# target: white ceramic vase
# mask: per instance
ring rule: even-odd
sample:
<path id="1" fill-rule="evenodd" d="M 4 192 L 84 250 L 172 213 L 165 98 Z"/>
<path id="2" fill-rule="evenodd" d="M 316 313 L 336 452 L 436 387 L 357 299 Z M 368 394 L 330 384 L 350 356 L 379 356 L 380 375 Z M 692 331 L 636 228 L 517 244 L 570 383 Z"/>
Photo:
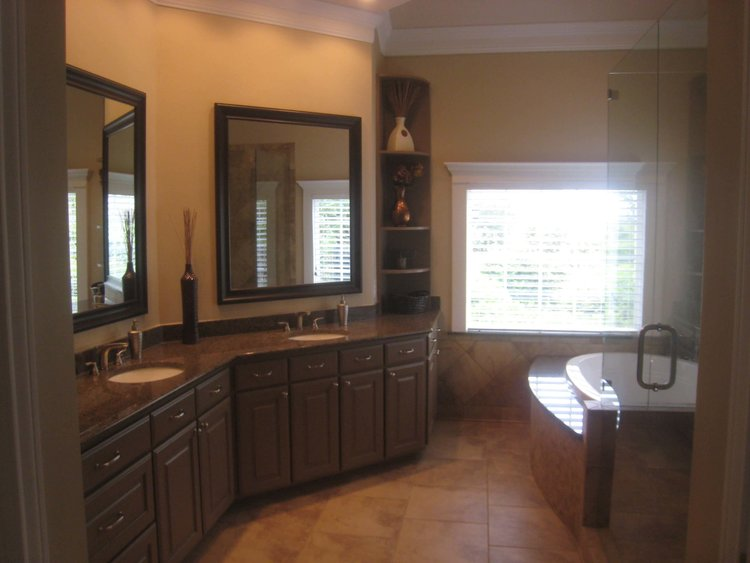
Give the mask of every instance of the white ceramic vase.
<path id="1" fill-rule="evenodd" d="M 389 151 L 414 152 L 414 143 L 411 135 L 405 126 L 405 121 L 406 117 L 400 116 L 395 117 L 396 125 L 389 136 L 387 144 L 387 150 Z"/>

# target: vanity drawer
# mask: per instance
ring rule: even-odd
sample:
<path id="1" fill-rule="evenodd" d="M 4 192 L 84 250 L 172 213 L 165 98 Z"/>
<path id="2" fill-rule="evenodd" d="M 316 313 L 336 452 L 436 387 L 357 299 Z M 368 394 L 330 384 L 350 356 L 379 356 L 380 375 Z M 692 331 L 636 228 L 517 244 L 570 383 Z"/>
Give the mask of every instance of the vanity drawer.
<path id="1" fill-rule="evenodd" d="M 188 424 L 194 421 L 196 416 L 194 391 L 190 390 L 164 406 L 155 411 L 151 415 L 152 437 L 154 447 Z"/>
<path id="2" fill-rule="evenodd" d="M 338 374 L 338 353 L 335 351 L 330 351 L 290 358 L 290 380 L 293 382 L 314 379 L 336 375 Z"/>
<path id="3" fill-rule="evenodd" d="M 89 558 L 90 562 L 108 561 L 144 530 L 154 521 L 155 512 L 154 505 L 152 463 L 150 453 L 121 474 L 114 478 L 103 487 L 85 499 L 87 539 Z"/>
<path id="4" fill-rule="evenodd" d="M 340 371 L 342 375 L 357 373 L 380 368 L 383 366 L 383 349 L 382 345 L 373 345 L 364 347 L 345 350 L 340 351 Z"/>
<path id="5" fill-rule="evenodd" d="M 287 369 L 287 363 L 286 359 L 276 359 L 274 360 L 250 362 L 237 364 L 234 369 L 235 387 L 237 391 L 288 384 Z"/>
<path id="6" fill-rule="evenodd" d="M 387 343 L 386 342 L 385 349 L 386 365 L 391 366 L 409 363 L 417 361 L 426 357 L 426 337 L 422 337 L 413 339 Z"/>
<path id="7" fill-rule="evenodd" d="M 107 479 L 120 472 L 135 460 L 146 454 L 151 449 L 150 423 L 148 418 L 144 418 L 100 444 L 82 454 L 82 467 L 84 491 L 88 493 Z"/>
<path id="8" fill-rule="evenodd" d="M 220 402 L 230 394 L 230 381 L 229 370 L 222 371 L 205 382 L 197 386 L 195 392 L 196 406 L 198 415 L 202 414 L 212 407 Z"/>

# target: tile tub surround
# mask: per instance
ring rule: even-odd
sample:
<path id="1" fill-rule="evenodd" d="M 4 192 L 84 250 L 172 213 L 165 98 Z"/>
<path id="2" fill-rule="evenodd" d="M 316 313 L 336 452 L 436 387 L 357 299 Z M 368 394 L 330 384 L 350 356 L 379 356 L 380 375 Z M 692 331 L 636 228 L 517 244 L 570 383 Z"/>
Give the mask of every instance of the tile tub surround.
<path id="1" fill-rule="evenodd" d="M 438 364 L 439 381 L 438 388 L 438 417 L 447 418 L 530 421 L 530 393 L 527 377 L 532 363 L 538 356 L 564 356 L 571 357 L 587 353 L 607 351 L 635 351 L 635 339 L 607 337 L 606 346 L 601 337 L 583 336 L 490 334 L 486 333 L 444 333 L 440 342 L 441 353 Z"/>
<path id="2" fill-rule="evenodd" d="M 531 408 L 531 466 L 534 477 L 548 502 L 577 538 L 581 539 L 583 527 L 607 527 L 609 522 L 616 440 L 618 408 L 591 401 L 579 402 L 564 374 L 567 357 L 539 357 L 531 366 L 528 379 L 532 391 Z"/>
<path id="3" fill-rule="evenodd" d="M 183 373 L 167 380 L 141 384 L 120 384 L 107 381 L 106 373 L 99 376 L 78 376 L 77 382 L 80 440 L 83 449 L 115 432 L 146 412 L 166 402 L 201 379 L 231 365 L 236 358 L 247 358 L 263 354 L 286 354 L 292 351 L 316 348 L 336 348 L 351 343 L 427 333 L 438 317 L 439 310 L 417 315 L 384 315 L 350 322 L 347 328 L 343 329 L 334 324 L 321 325 L 321 331 L 343 333 L 345 338 L 326 343 L 288 341 L 289 334 L 279 329 L 201 338 L 197 344 L 185 345 L 178 341 L 163 342 L 144 350 L 142 363 L 178 365 L 184 368 Z M 140 362 L 131 362 L 127 367 L 137 366 Z"/>

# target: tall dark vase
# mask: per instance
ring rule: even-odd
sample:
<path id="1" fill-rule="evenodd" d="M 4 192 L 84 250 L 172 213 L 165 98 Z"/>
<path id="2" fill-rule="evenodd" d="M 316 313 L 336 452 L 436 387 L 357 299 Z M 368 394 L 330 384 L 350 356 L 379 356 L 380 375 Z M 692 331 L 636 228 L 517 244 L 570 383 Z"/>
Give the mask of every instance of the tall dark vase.
<path id="1" fill-rule="evenodd" d="M 136 278 L 132 260 L 127 262 L 126 270 L 122 278 L 122 285 L 123 301 L 126 302 L 131 301 L 136 299 Z"/>
<path id="2" fill-rule="evenodd" d="M 196 344 L 199 338 L 198 330 L 197 295 L 197 286 L 198 282 L 197 277 L 192 269 L 192 264 L 185 264 L 185 271 L 180 280 L 181 287 L 183 320 L 182 335 L 182 342 L 185 344 Z"/>

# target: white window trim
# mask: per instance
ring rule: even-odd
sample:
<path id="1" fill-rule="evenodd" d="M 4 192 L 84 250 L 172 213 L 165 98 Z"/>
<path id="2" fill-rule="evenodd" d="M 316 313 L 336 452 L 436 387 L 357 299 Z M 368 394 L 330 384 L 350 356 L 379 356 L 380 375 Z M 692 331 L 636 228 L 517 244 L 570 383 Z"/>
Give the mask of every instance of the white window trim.
<path id="1" fill-rule="evenodd" d="M 650 185 L 660 189 L 666 185 L 666 177 L 673 167 L 660 163 L 658 169 L 655 163 L 557 162 L 531 163 L 446 162 L 445 164 L 452 176 L 452 282 L 451 331 L 456 332 L 466 332 L 466 202 L 468 189 L 595 189 L 615 183 L 618 189 L 647 189 L 647 232 L 653 232 L 654 226 L 664 222 L 657 222 L 657 213 L 664 212 L 655 208 L 656 195 Z M 655 289 L 653 281 L 654 263 L 666 249 L 655 247 L 655 241 L 664 240 L 657 232 L 655 237 L 647 235 L 645 270 L 643 323 L 651 322 Z"/>

